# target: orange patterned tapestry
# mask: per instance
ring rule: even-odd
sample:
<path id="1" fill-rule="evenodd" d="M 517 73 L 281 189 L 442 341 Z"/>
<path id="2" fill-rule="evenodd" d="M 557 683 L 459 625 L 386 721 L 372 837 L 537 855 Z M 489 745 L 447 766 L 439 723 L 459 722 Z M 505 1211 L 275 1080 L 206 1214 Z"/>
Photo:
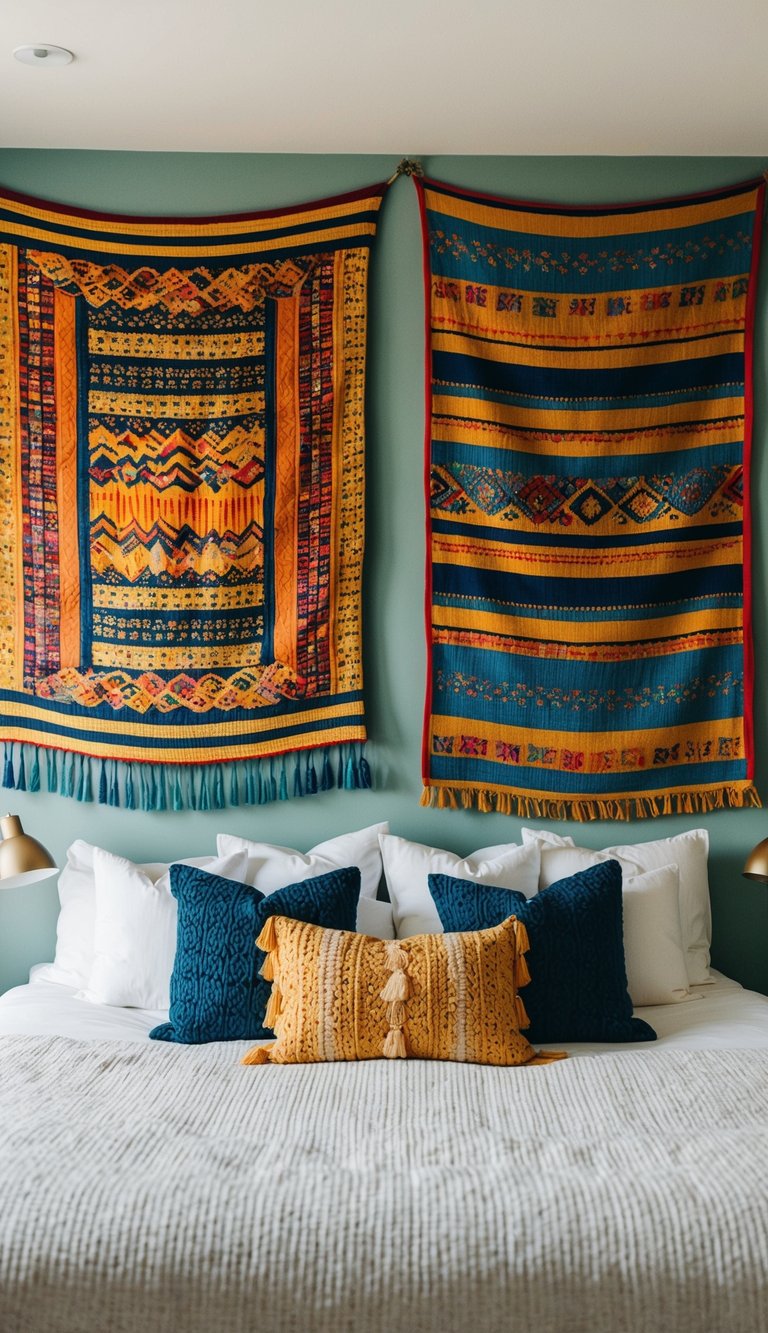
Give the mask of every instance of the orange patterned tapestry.
<path id="1" fill-rule="evenodd" d="M 0 200 L 0 735 L 5 742 L 4 786 L 47 788 L 83 799 L 153 809 L 256 803 L 328 788 L 368 785 L 361 671 L 360 608 L 364 497 L 364 402 L 367 271 L 384 185 L 297 208 L 216 218 L 164 219 L 100 216 L 6 193 Z"/>

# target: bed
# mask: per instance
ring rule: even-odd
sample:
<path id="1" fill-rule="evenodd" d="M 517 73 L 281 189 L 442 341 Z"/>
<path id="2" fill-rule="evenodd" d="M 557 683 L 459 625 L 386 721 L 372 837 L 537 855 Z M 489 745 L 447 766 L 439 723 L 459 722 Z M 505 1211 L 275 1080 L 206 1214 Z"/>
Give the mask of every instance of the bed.
<path id="1" fill-rule="evenodd" d="M 694 1002 L 639 1011 L 659 1032 L 655 1046 L 573 1047 L 573 1058 L 547 1067 L 506 1069 L 419 1062 L 245 1068 L 237 1061 L 248 1042 L 192 1047 L 148 1042 L 145 1034 L 162 1016 L 155 1012 L 111 1009 L 77 1000 L 73 989 L 33 979 L 0 998 L 2 1213 L 0 1217 L 0 1327 L 4 1333 L 315 1333 L 452 1333 L 472 1328 L 543 1333 L 699 1333 L 702 1328 L 756 1333 L 768 1326 L 768 1000 L 717 974 Z"/>

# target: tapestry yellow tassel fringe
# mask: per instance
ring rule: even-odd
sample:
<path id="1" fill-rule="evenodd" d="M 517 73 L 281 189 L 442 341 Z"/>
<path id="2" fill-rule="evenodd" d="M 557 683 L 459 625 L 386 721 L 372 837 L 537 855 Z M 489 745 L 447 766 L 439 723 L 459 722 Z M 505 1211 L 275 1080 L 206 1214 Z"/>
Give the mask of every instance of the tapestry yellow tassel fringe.
<path id="1" fill-rule="evenodd" d="M 609 798 L 556 798 L 482 789 L 454 789 L 448 786 L 424 787 L 419 803 L 424 807 L 477 809 L 484 813 L 494 812 L 520 817 L 588 822 L 593 820 L 622 821 L 676 814 L 703 814 L 727 808 L 762 808 L 762 800 L 753 784 L 738 787 L 730 786 L 698 791 Z"/>
<path id="2" fill-rule="evenodd" d="M 264 962 L 260 970 L 260 974 L 263 979 L 267 981 L 274 981 L 275 977 L 273 957 L 271 953 L 266 955 Z"/>

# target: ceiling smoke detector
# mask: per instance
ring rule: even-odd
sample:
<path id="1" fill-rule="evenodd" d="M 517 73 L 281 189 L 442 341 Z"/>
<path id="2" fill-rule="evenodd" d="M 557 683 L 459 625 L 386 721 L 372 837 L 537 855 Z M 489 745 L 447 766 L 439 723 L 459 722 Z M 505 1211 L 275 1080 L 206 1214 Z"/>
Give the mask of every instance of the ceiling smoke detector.
<path id="1" fill-rule="evenodd" d="M 45 67 L 63 66 L 72 62 L 74 58 L 73 53 L 67 49 L 43 42 L 19 46 L 13 52 L 14 57 L 23 64 Z"/>

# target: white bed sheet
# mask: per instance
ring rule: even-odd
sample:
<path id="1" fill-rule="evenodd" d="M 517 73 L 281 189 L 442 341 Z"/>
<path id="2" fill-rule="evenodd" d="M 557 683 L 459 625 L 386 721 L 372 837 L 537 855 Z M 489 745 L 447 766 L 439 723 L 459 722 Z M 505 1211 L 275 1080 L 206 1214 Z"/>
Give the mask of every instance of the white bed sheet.
<path id="1" fill-rule="evenodd" d="M 715 983 L 695 988 L 699 998 L 691 1002 L 638 1009 L 635 1014 L 647 1020 L 657 1033 L 656 1043 L 615 1044 L 573 1044 L 565 1047 L 573 1056 L 598 1055 L 627 1050 L 754 1048 L 768 1049 L 768 996 L 744 989 L 732 980 L 714 971 Z M 19 986 L 0 996 L 0 1035 L 60 1036 L 86 1040 L 117 1040 L 145 1042 L 151 1027 L 167 1020 L 167 1012 L 102 1006 L 75 998 L 76 989 L 36 979 L 33 967 L 29 984 Z M 246 1047 L 253 1043 L 232 1043 Z"/>

